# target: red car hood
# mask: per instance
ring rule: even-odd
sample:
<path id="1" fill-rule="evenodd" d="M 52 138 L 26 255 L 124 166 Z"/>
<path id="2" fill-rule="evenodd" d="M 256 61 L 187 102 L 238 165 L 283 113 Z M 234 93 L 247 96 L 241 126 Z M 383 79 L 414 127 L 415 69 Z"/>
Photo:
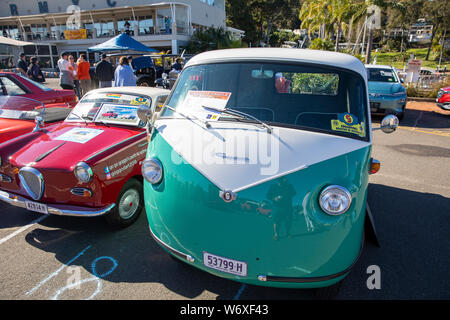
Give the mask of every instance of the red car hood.
<path id="1" fill-rule="evenodd" d="M 143 132 L 140 128 L 109 127 L 92 124 L 85 125 L 78 123 L 74 124 L 62 123 L 42 132 L 38 137 L 11 156 L 10 161 L 12 165 L 20 167 L 33 163 L 33 167 L 38 168 L 44 168 L 54 170 L 67 170 L 71 171 L 78 162 L 82 161 L 112 145 Z"/>
<path id="2" fill-rule="evenodd" d="M 27 133 L 32 131 L 35 125 L 33 121 L 22 120 L 6 119 L 0 119 L 0 143 L 1 143 L 14 138 L 22 134 Z"/>

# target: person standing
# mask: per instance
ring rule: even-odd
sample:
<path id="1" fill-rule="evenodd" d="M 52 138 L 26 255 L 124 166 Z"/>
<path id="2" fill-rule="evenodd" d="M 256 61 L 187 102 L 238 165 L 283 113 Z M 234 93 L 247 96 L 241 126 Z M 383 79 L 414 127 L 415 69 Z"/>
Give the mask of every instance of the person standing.
<path id="1" fill-rule="evenodd" d="M 115 87 L 126 86 L 136 86 L 136 76 L 135 76 L 133 71 L 128 62 L 128 61 L 127 57 L 121 57 L 119 61 L 119 65 L 116 69 L 114 79 L 115 77 L 115 81 L 114 85 Z"/>
<path id="2" fill-rule="evenodd" d="M 59 59 L 57 63 L 60 71 L 60 85 L 62 89 L 74 90 L 73 74 L 73 71 L 71 70 L 71 66 L 68 60 L 68 54 L 67 52 L 63 52 L 60 59 Z"/>
<path id="3" fill-rule="evenodd" d="M 26 57 L 25 53 L 21 53 L 19 57 L 19 59 L 17 63 L 17 67 L 22 75 L 27 75 L 28 65 L 27 60 L 26 62 Z"/>
<path id="4" fill-rule="evenodd" d="M 84 96 L 90 89 L 90 84 L 91 80 L 89 71 L 90 69 L 90 63 L 88 62 L 85 54 L 81 54 L 80 57 L 77 62 L 77 77 L 80 82 L 81 94 L 81 96 Z"/>
<path id="5" fill-rule="evenodd" d="M 71 55 L 69 55 L 68 60 L 71 66 L 72 76 L 74 85 L 74 89 L 76 96 L 77 94 L 78 99 L 81 99 L 80 85 L 79 81 L 77 77 L 77 65 L 73 56 Z"/>
<path id="6" fill-rule="evenodd" d="M 28 77 L 34 81 L 39 82 L 45 82 L 45 79 L 42 72 L 39 67 L 38 62 L 38 58 L 36 57 L 32 57 L 31 59 L 31 63 L 28 69 L 27 73 Z"/>
<path id="7" fill-rule="evenodd" d="M 101 61 L 96 64 L 95 67 L 95 72 L 96 76 L 99 81 L 99 88 L 112 87 L 112 83 L 114 76 L 114 69 L 111 63 L 107 60 L 107 55 L 102 53 L 101 57 Z"/>

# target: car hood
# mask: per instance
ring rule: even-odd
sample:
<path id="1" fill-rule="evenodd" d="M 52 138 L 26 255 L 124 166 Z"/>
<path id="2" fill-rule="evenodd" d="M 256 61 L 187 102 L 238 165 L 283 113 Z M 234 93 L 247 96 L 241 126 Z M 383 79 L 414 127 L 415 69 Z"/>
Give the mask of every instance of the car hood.
<path id="1" fill-rule="evenodd" d="M 11 164 L 20 167 L 32 164 L 36 168 L 41 168 L 67 170 L 71 171 L 78 162 L 84 161 L 91 156 L 108 147 L 135 135 L 143 131 L 136 128 L 109 127 L 92 124 L 87 125 L 62 123 L 47 130 L 43 130 L 37 137 L 11 156 L 10 159 Z"/>
<path id="2" fill-rule="evenodd" d="M 399 83 L 379 82 L 369 81 L 368 84 L 368 89 L 369 93 L 390 94 L 392 94 L 404 90 L 402 85 Z"/>
<path id="3" fill-rule="evenodd" d="M 25 132 L 31 132 L 35 124 L 31 121 L 22 120 L 6 119 L 0 119 L 0 143 L 4 142 L 17 136 Z"/>
<path id="4" fill-rule="evenodd" d="M 370 142 L 328 134 L 287 128 L 275 127 L 272 134 L 256 126 L 234 123 L 216 122 L 208 129 L 202 128 L 202 126 L 185 119 L 161 119 L 156 122 L 155 127 L 158 132 L 173 150 L 220 189 L 236 192 L 281 176 L 305 169 L 310 166 L 370 146 Z"/>

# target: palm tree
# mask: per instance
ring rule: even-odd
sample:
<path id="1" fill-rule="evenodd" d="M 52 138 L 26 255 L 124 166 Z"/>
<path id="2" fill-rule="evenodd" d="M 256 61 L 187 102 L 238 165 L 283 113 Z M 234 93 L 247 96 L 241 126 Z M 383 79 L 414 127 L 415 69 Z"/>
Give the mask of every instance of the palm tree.
<path id="1" fill-rule="evenodd" d="M 347 23 L 346 21 L 350 20 L 352 14 L 351 7 L 351 0 L 331 0 L 331 2 L 329 5 L 329 9 L 332 23 L 335 27 L 336 31 L 335 51 L 338 51 L 339 41 L 342 29 L 346 27 Z"/>
<path id="2" fill-rule="evenodd" d="M 302 6 L 299 14 L 299 18 L 302 22 L 300 27 L 308 29 L 308 33 L 309 37 L 313 32 L 319 31 L 319 37 L 323 39 L 327 38 L 327 25 L 329 25 L 330 18 L 328 0 L 306 0 Z"/>

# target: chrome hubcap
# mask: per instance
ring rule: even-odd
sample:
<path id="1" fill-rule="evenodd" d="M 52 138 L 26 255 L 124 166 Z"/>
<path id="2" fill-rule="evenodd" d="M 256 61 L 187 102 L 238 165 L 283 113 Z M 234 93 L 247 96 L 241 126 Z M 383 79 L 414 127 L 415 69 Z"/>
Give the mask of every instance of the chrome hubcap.
<path id="1" fill-rule="evenodd" d="M 119 203 L 119 213 L 120 217 L 124 219 L 128 219 L 130 218 L 137 212 L 139 205 L 140 196 L 138 191 L 134 189 L 129 189 L 123 194 L 121 199 Z"/>

